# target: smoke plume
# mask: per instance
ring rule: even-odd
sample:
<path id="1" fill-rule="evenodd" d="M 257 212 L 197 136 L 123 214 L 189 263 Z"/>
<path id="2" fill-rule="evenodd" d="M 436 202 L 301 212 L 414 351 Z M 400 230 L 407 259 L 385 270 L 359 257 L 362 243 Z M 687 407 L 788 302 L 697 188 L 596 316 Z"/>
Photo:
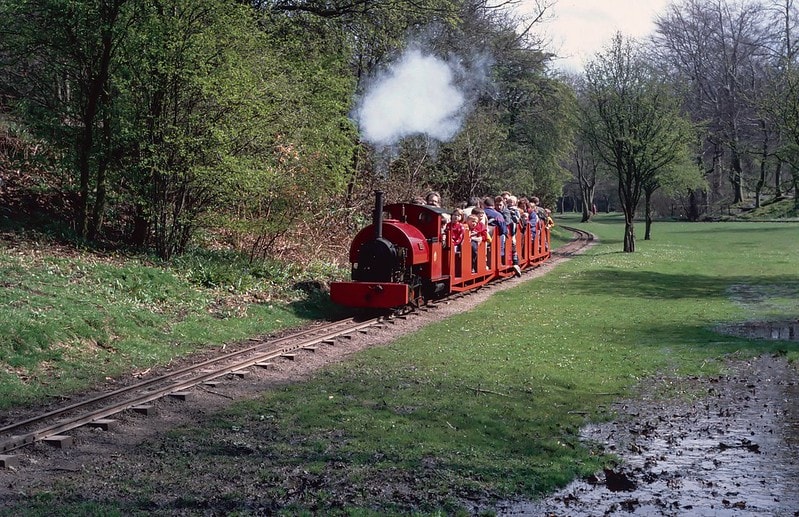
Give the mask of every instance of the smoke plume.
<path id="1" fill-rule="evenodd" d="M 457 79 L 452 65 L 432 55 L 426 55 L 416 48 L 406 52 L 393 66 L 377 76 L 363 96 L 356 110 L 356 118 L 364 140 L 378 146 L 392 146 L 405 137 L 423 134 L 440 141 L 447 141 L 454 137 L 460 129 L 465 113 L 466 96 L 456 85 Z"/>

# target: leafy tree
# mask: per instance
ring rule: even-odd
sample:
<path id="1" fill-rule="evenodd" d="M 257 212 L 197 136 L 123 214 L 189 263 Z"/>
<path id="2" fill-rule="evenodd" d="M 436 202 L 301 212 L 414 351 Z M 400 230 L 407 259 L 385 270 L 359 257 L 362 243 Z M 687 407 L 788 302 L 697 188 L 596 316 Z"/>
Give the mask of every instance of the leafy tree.
<path id="1" fill-rule="evenodd" d="M 586 67 L 584 93 L 586 104 L 582 111 L 584 135 L 603 162 L 617 174 L 619 198 L 625 218 L 624 252 L 635 252 L 634 216 L 642 193 L 666 167 L 674 163 L 690 139 L 690 126 L 680 114 L 678 100 L 664 79 L 656 74 L 632 41 L 617 33 L 604 53 L 598 54 Z"/>
<path id="2" fill-rule="evenodd" d="M 16 112 L 35 133 L 63 151 L 66 158 L 73 163 L 78 176 L 73 224 L 80 237 L 94 237 L 102 223 L 108 185 L 107 172 L 117 164 L 115 136 L 117 126 L 113 79 L 116 55 L 131 21 L 132 12 L 128 0 L 0 0 L 0 89 L 0 94 L 8 100 Z"/>
<path id="3" fill-rule="evenodd" d="M 351 152 L 352 130 L 346 118 L 352 89 L 340 53 L 332 52 L 323 37 L 304 38 L 299 25 L 279 18 L 259 28 L 252 9 L 218 0 L 152 0 L 143 11 L 137 32 L 126 49 L 129 64 L 124 82 L 125 99 L 132 112 L 130 132 L 137 136 L 132 142 L 125 187 L 133 206 L 134 234 L 142 244 L 149 236 L 158 254 L 166 258 L 183 251 L 200 225 L 224 226 L 239 246 L 252 236 L 254 240 L 246 243 L 255 257 L 265 255 L 279 236 L 312 208 L 343 185 L 342 176 Z"/>
<path id="4" fill-rule="evenodd" d="M 687 218 L 692 221 L 697 220 L 698 216 L 690 212 L 694 209 L 693 196 L 695 192 L 707 189 L 707 183 L 700 164 L 685 152 L 673 163 L 666 167 L 662 174 L 657 175 L 657 186 L 662 189 L 665 194 L 674 200 L 682 202 L 683 208 Z"/>
<path id="5" fill-rule="evenodd" d="M 525 25 L 529 29 L 539 23 L 549 5 L 538 4 L 536 14 L 524 23 L 507 12 L 491 8 L 485 1 L 464 2 L 461 12 L 461 23 L 443 32 L 438 41 L 438 48 L 444 53 L 470 57 L 471 63 L 485 63 L 490 82 L 471 92 L 470 100 L 474 107 L 461 132 L 452 142 L 442 146 L 437 170 L 447 173 L 438 187 L 451 191 L 456 200 L 465 200 L 473 194 L 495 193 L 505 189 L 524 194 L 536 194 L 548 203 L 554 202 L 568 176 L 560 163 L 569 151 L 574 125 L 574 98 L 571 91 L 561 80 L 551 77 L 547 68 L 551 56 L 541 50 L 541 41 L 534 38 L 531 32 L 518 33 L 517 27 Z M 482 49 L 483 55 L 474 56 L 474 48 Z"/>
<path id="6" fill-rule="evenodd" d="M 454 200 L 465 201 L 474 196 L 479 196 L 488 192 L 496 192 L 506 188 L 500 173 L 503 154 L 506 150 L 507 130 L 498 119 L 498 114 L 488 106 L 480 106 L 468 119 L 463 129 L 452 142 L 442 146 L 437 162 L 439 185 L 451 194 Z"/>

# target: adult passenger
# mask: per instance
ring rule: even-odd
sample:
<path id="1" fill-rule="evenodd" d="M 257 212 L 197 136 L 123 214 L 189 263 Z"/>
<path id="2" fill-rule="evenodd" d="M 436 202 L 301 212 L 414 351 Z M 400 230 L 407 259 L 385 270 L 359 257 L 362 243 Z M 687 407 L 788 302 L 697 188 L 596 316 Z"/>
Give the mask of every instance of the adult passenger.
<path id="1" fill-rule="evenodd" d="M 474 208 L 482 208 L 481 203 L 479 197 L 473 196 L 469 198 L 466 207 L 462 210 L 464 210 L 464 216 L 466 217 L 471 214 Z"/>
<path id="2" fill-rule="evenodd" d="M 425 197 L 425 204 L 437 207 L 441 207 L 441 197 L 439 193 L 435 191 L 429 191 Z"/>
<path id="3" fill-rule="evenodd" d="M 538 207 L 539 201 L 538 197 L 534 196 L 530 198 L 530 204 L 528 213 L 532 239 L 535 240 L 537 231 L 537 226 L 539 219 Z"/>
<path id="4" fill-rule="evenodd" d="M 488 227 L 493 226 L 497 228 L 497 232 L 499 237 L 498 242 L 500 249 L 501 259 L 504 264 L 505 257 L 505 245 L 508 228 L 503 214 L 495 209 L 495 202 L 493 197 L 489 196 L 483 200 L 484 210 L 487 220 Z"/>
<path id="5" fill-rule="evenodd" d="M 509 227 L 509 231 L 512 239 L 512 263 L 516 276 L 521 276 L 521 270 L 519 263 L 517 248 L 517 235 L 516 228 L 522 226 L 522 221 L 521 214 L 517 206 L 517 198 L 508 192 L 508 196 L 504 198 L 505 202 L 505 209 L 510 214 L 511 224 Z"/>

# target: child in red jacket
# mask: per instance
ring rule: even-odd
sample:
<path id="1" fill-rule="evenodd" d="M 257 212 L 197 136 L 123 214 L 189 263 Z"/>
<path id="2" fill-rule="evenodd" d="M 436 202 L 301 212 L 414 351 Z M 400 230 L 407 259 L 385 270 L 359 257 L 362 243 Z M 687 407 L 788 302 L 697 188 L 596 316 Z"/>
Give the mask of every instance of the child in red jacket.
<path id="1" fill-rule="evenodd" d="M 467 226 L 469 230 L 472 252 L 472 272 L 477 273 L 477 260 L 478 246 L 480 242 L 490 242 L 491 238 L 488 232 L 486 225 L 480 221 L 480 214 L 473 213 L 479 209 L 474 209 L 472 214 L 467 218 Z"/>
<path id="2" fill-rule="evenodd" d="M 464 212 L 460 209 L 455 209 L 451 214 L 450 222 L 446 224 L 445 231 L 448 237 L 448 242 L 452 245 L 456 252 L 460 251 L 460 246 L 464 239 L 465 234 L 464 217 Z"/>

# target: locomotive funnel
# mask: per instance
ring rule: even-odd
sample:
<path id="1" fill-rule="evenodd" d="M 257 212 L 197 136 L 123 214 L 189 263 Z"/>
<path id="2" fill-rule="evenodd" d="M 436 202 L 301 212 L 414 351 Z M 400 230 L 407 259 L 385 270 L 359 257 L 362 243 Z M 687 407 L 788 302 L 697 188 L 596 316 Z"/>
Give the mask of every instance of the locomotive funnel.
<path id="1" fill-rule="evenodd" d="M 373 216 L 373 224 L 375 228 L 375 239 L 382 239 L 383 212 L 384 200 L 383 202 L 384 192 L 376 189 L 375 194 L 375 206 Z"/>

